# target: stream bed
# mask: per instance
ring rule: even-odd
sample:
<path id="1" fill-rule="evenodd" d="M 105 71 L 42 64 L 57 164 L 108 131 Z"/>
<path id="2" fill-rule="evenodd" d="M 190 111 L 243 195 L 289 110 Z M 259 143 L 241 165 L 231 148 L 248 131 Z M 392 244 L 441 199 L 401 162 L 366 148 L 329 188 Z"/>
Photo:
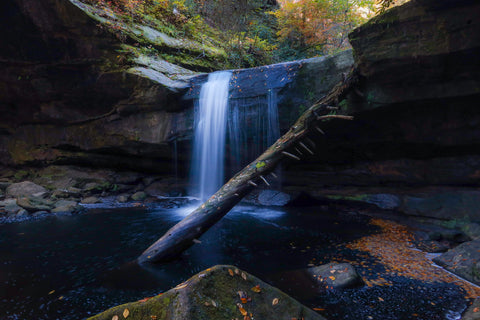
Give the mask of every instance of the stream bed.
<path id="1" fill-rule="evenodd" d="M 370 224 L 370 218 L 353 210 L 337 212 L 324 207 L 259 207 L 247 205 L 238 206 L 203 236 L 200 243 L 187 250 L 180 259 L 167 264 L 140 266 L 132 262 L 148 246 L 188 213 L 190 207 L 171 200 L 168 205 L 132 208 L 91 208 L 84 214 L 54 216 L 38 220 L 0 225 L 0 319 L 83 319 L 116 305 L 156 295 L 184 281 L 196 273 L 217 264 L 232 264 L 279 288 L 329 319 L 352 319 L 359 320 L 384 319 L 458 319 L 468 303 L 460 286 L 439 281 L 421 281 L 388 273 L 375 257 L 359 250 L 348 248 L 347 244 L 366 236 L 380 232 L 380 227 Z M 374 275 L 387 281 L 389 285 L 366 286 L 343 290 L 320 290 L 294 276 L 309 266 L 323 264 L 332 261 L 353 261 L 358 271 L 365 276 Z"/>

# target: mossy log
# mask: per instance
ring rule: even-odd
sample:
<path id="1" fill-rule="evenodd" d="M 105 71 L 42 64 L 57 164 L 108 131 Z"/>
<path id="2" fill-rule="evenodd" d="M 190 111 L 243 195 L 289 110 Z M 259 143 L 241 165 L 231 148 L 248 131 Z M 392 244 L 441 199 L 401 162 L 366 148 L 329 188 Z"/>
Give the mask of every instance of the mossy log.
<path id="1" fill-rule="evenodd" d="M 239 172 L 224 185 L 204 203 L 166 232 L 163 236 L 144 251 L 137 261 L 141 263 L 148 262 L 158 262 L 167 261 L 174 258 L 194 244 L 199 237 L 226 214 L 245 196 L 259 184 L 264 183 L 268 184 L 267 175 L 273 172 L 279 163 L 286 158 L 300 160 L 297 150 L 301 150 L 313 154 L 307 135 L 324 134 L 319 126 L 323 120 L 338 119 L 352 120 L 351 116 L 329 114 L 351 89 L 357 78 L 355 70 L 353 70 L 325 96 L 303 113 L 289 131 L 280 138 L 254 161 Z"/>

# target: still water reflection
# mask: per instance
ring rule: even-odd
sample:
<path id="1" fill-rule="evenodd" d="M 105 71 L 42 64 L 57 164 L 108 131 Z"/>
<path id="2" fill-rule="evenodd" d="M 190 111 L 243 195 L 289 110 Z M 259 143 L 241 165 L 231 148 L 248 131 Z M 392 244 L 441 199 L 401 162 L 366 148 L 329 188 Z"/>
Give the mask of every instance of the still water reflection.
<path id="1" fill-rule="evenodd" d="M 132 262 L 142 251 L 191 210 L 187 208 L 168 208 L 143 208 L 91 209 L 85 214 L 50 217 L 40 220 L 0 225 L 0 319 L 82 319 L 115 305 L 155 295 L 172 287 L 200 271 L 217 264 L 233 264 L 281 288 L 312 307 L 321 302 L 328 307 L 324 314 L 332 319 L 368 319 L 371 313 L 364 304 L 379 294 L 389 295 L 398 302 L 406 294 L 405 290 L 418 284 L 398 280 L 399 285 L 384 292 L 379 292 L 357 289 L 345 292 L 338 296 L 333 293 L 312 293 L 297 287 L 282 275 L 305 267 L 310 263 L 331 258 L 340 253 L 354 260 L 356 252 L 340 251 L 341 245 L 357 238 L 377 231 L 368 224 L 369 218 L 353 213 L 327 212 L 316 207 L 308 208 L 263 208 L 251 206 L 238 206 L 201 238 L 201 243 L 187 250 L 179 260 L 166 264 L 141 267 Z M 465 305 L 460 290 L 450 285 L 436 285 L 424 294 L 442 296 L 442 302 L 434 309 L 419 313 L 418 319 L 446 319 L 447 312 L 458 313 Z M 396 312 L 381 319 L 399 319 Z M 411 306 L 401 307 L 408 313 Z M 345 305 L 352 305 L 348 313 Z"/>

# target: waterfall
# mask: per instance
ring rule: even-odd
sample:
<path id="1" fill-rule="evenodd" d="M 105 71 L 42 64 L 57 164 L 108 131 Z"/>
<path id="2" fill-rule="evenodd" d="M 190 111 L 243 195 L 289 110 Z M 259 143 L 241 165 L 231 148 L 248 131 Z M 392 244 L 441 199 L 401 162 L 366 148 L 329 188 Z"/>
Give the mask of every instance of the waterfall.
<path id="1" fill-rule="evenodd" d="M 252 98 L 239 98 L 230 100 L 228 119 L 229 152 L 231 156 L 231 167 L 232 173 L 235 173 L 259 156 L 262 152 L 277 140 L 280 136 L 277 94 L 276 89 L 267 89 L 266 95 Z"/>
<path id="2" fill-rule="evenodd" d="M 269 89 L 267 95 L 267 121 L 268 125 L 267 132 L 267 147 L 273 144 L 280 136 L 279 117 L 278 110 L 278 106 L 277 93 L 275 89 Z"/>
<path id="3" fill-rule="evenodd" d="M 216 72 L 209 75 L 207 82 L 202 85 L 198 103 L 198 109 L 195 115 L 195 130 L 192 163 L 192 170 L 191 174 L 194 185 L 198 187 L 199 196 L 201 200 L 206 200 L 218 190 L 223 185 L 224 179 L 224 169 L 225 147 L 227 120 L 227 114 L 230 72 Z"/>

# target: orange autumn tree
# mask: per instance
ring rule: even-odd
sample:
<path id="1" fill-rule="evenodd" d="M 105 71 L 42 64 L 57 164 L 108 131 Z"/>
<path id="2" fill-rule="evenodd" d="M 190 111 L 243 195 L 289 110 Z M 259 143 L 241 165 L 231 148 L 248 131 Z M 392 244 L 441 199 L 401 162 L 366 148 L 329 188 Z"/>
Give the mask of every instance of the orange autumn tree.
<path id="1" fill-rule="evenodd" d="M 296 59 L 332 53 L 348 48 L 349 46 L 347 39 L 348 33 L 354 28 L 367 20 L 374 15 L 374 0 L 281 0 L 281 5 L 279 10 L 273 13 L 277 17 L 279 29 L 277 34 L 279 38 L 280 45 L 279 48 L 286 59 Z"/>

